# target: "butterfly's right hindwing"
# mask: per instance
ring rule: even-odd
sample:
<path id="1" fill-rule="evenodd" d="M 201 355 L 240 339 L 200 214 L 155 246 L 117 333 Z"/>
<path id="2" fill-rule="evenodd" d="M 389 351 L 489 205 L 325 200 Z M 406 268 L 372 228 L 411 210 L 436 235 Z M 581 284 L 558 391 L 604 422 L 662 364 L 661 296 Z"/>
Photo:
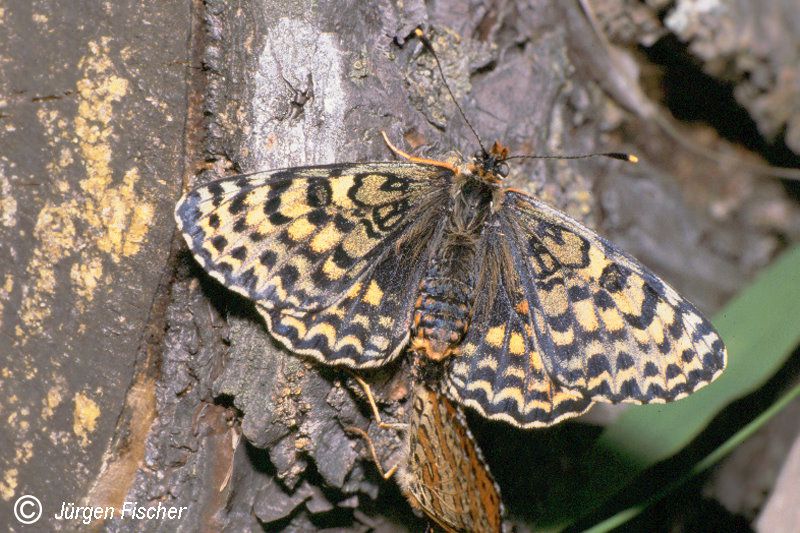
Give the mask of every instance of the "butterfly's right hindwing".
<path id="1" fill-rule="evenodd" d="M 525 427 L 545 426 L 582 413 L 594 402 L 662 403 L 679 399 L 710 383 L 722 373 L 726 363 L 726 348 L 711 324 L 691 304 L 639 262 L 576 221 L 529 196 L 509 190 L 503 206 L 489 224 L 484 238 L 485 256 L 482 268 L 490 282 L 479 289 L 474 314 L 460 357 L 455 360 L 448 378 L 450 395 L 488 417 Z"/>

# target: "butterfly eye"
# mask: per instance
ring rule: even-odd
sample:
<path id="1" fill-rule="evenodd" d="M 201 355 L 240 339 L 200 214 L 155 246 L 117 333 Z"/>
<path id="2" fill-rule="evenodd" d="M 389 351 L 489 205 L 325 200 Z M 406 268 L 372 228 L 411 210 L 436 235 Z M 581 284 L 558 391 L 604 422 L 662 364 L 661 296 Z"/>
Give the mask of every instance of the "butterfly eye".
<path id="1" fill-rule="evenodd" d="M 506 177 L 509 173 L 509 169 L 508 165 L 504 162 L 501 162 L 496 165 L 496 173 L 502 177 Z"/>
<path id="2" fill-rule="evenodd" d="M 476 161 L 480 161 L 484 159 L 486 155 L 482 150 L 478 150 L 474 152 L 473 157 Z"/>

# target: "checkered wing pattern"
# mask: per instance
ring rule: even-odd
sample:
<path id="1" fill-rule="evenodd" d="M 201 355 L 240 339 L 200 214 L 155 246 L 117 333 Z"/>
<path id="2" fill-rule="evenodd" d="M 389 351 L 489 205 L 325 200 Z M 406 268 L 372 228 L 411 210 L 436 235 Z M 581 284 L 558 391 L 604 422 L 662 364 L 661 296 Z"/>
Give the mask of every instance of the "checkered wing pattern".
<path id="1" fill-rule="evenodd" d="M 176 208 L 176 220 L 193 254 L 204 269 L 230 289 L 254 300 L 272 334 L 293 351 L 309 355 L 323 362 L 361 368 L 380 365 L 395 357 L 407 342 L 414 295 L 409 287 L 416 287 L 425 265 L 426 244 L 430 241 L 435 225 L 430 223 L 432 216 L 440 219 L 452 173 L 437 167 L 405 163 L 367 163 L 295 168 L 227 178 L 200 187 L 183 196 Z"/>
<path id="2" fill-rule="evenodd" d="M 574 220 L 535 199 L 515 191 L 507 191 L 503 205 L 488 224 L 483 240 L 484 256 L 472 319 L 460 356 L 455 357 L 448 378 L 447 391 L 455 399 L 491 419 L 501 419 L 522 427 L 546 426 L 583 413 L 595 402 L 659 403 L 679 399 L 718 378 L 726 364 L 726 351 L 717 333 L 689 302 L 637 261 Z"/>
<path id="3" fill-rule="evenodd" d="M 420 509 L 440 527 L 449 532 L 501 532 L 503 523 L 503 508 L 499 491 L 483 459 L 481 452 L 467 427 L 463 412 L 443 395 L 420 383 L 416 383 L 413 387 L 408 427 L 408 451 L 397 472 L 399 485 L 412 506 Z"/>

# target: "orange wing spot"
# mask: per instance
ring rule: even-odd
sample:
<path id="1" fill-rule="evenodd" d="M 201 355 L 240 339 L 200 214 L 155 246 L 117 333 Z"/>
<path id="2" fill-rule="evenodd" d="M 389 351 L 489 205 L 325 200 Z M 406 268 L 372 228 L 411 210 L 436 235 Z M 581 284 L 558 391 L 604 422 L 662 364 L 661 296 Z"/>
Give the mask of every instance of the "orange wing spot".
<path id="1" fill-rule="evenodd" d="M 529 313 L 529 306 L 527 300 L 521 300 L 517 305 L 516 303 L 515 309 L 519 314 L 526 315 Z"/>
<path id="2" fill-rule="evenodd" d="M 326 261 L 323 266 L 323 271 L 329 279 L 334 280 L 338 280 L 342 278 L 346 272 L 345 270 L 337 266 L 330 256 Z"/>
<path id="3" fill-rule="evenodd" d="M 509 344 L 509 352 L 514 355 L 523 355 L 525 352 L 525 343 L 522 335 L 516 332 L 512 332 L 510 337 Z"/>
<path id="4" fill-rule="evenodd" d="M 612 308 L 613 309 L 603 309 L 599 310 L 602 319 L 607 329 L 612 332 L 618 331 L 622 329 L 625 325 L 621 315 L 620 316 L 619 312 Z"/>
<path id="5" fill-rule="evenodd" d="M 366 292 L 363 297 L 363 301 L 375 307 L 379 306 L 383 297 L 384 293 L 375 280 L 371 280 L 368 288 Z"/>
<path id="6" fill-rule="evenodd" d="M 590 332 L 596 331 L 599 326 L 595 308 L 591 301 L 587 299 L 578 302 L 574 304 L 574 312 L 577 320 L 580 325 L 585 331 Z"/>
<path id="7" fill-rule="evenodd" d="M 316 226 L 312 224 L 305 218 L 298 218 L 290 224 L 287 231 L 290 238 L 294 241 L 300 241 L 304 239 L 316 229 Z"/>
<path id="8" fill-rule="evenodd" d="M 529 354 L 529 362 L 531 367 L 535 373 L 541 373 L 543 370 L 543 363 L 541 357 L 537 351 L 533 350 Z"/>
<path id="9" fill-rule="evenodd" d="M 485 339 L 487 343 L 496 348 L 501 347 L 504 339 L 505 333 L 505 325 L 500 325 L 491 328 L 487 331 Z"/>
<path id="10" fill-rule="evenodd" d="M 324 227 L 311 241 L 311 247 L 314 252 L 321 253 L 328 251 L 341 241 L 343 236 L 341 232 L 338 231 L 333 223 L 331 223 Z"/>

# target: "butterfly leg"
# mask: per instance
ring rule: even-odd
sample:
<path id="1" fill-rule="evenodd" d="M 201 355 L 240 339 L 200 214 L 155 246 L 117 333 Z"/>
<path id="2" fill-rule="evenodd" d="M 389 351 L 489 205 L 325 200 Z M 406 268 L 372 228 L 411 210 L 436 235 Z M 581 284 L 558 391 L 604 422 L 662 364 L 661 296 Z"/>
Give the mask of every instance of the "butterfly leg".
<path id="1" fill-rule="evenodd" d="M 393 145 L 390 141 L 385 131 L 381 131 L 384 140 L 390 150 L 400 157 L 406 159 L 411 162 L 426 165 L 431 165 L 449 170 L 455 174 L 459 174 L 459 168 L 455 165 L 447 162 L 413 156 Z"/>
<path id="2" fill-rule="evenodd" d="M 375 464 L 378 471 L 383 478 L 383 479 L 388 480 L 395 473 L 400 464 L 396 464 L 386 471 L 384 471 L 376 452 L 374 444 L 367 432 L 360 428 L 353 426 L 345 427 L 345 431 L 356 434 L 363 438 L 370 452 L 372 459 Z"/>
<path id="3" fill-rule="evenodd" d="M 363 390 L 372 411 L 375 420 L 380 428 L 385 429 L 392 429 L 400 431 L 405 431 L 407 428 L 407 424 L 399 423 L 389 423 L 383 421 L 380 415 L 379 410 L 370 386 L 360 377 L 354 374 L 353 376 L 355 380 Z"/>

